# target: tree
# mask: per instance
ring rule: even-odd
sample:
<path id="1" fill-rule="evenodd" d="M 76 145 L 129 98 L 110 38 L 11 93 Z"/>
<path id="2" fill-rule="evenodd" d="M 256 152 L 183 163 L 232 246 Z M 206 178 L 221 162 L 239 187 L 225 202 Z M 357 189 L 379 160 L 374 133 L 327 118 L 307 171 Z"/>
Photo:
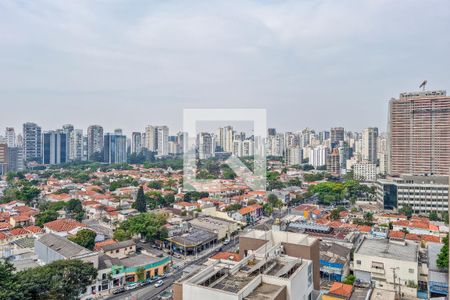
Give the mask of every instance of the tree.
<path id="1" fill-rule="evenodd" d="M 7 261 L 4 262 L 0 259 L 0 299 L 7 299 L 16 300 L 23 299 L 23 295 L 21 290 L 20 283 L 18 280 L 17 275 L 14 273 L 15 269 L 13 265 Z"/>
<path id="2" fill-rule="evenodd" d="M 413 212 L 412 206 L 408 204 L 406 205 L 404 205 L 401 209 L 400 207 L 399 212 L 405 215 L 409 218 L 412 216 Z"/>
<path id="3" fill-rule="evenodd" d="M 434 211 L 433 211 L 429 213 L 429 220 L 432 221 L 438 221 L 439 219 L 439 218 L 438 214 Z"/>
<path id="4" fill-rule="evenodd" d="M 158 190 L 162 188 L 163 182 L 158 180 L 156 181 L 152 181 L 147 184 L 148 187 L 152 189 L 158 189 Z"/>
<path id="5" fill-rule="evenodd" d="M 72 213 L 78 213 L 83 211 L 82 206 L 82 204 L 80 200 L 76 199 L 70 199 L 67 203 L 66 207 L 67 211 L 67 212 Z"/>
<path id="6" fill-rule="evenodd" d="M 69 237 L 69 241 L 70 240 L 81 246 L 90 250 L 93 250 L 95 245 L 95 241 L 96 233 L 93 231 L 89 229 L 82 229 L 77 232 L 75 236 Z"/>
<path id="7" fill-rule="evenodd" d="M 274 194 L 269 194 L 268 197 L 268 203 L 272 205 L 273 206 L 275 205 L 278 200 L 278 197 Z"/>
<path id="8" fill-rule="evenodd" d="M 343 283 L 346 284 L 353 285 L 353 284 L 356 279 L 357 278 L 353 275 L 352 274 L 348 275 L 344 280 Z"/>
<path id="9" fill-rule="evenodd" d="M 57 212 L 53 210 L 45 210 L 47 211 L 42 211 L 42 212 L 36 215 L 36 220 L 35 224 L 38 226 L 43 227 L 44 224 L 55 220 L 57 219 L 59 215 L 58 212 Z"/>
<path id="10" fill-rule="evenodd" d="M 14 267 L 8 262 L 0 262 L 0 299 L 20 300 L 41 300 L 78 299 L 80 294 L 94 281 L 97 276 L 97 271 L 92 264 L 76 260 L 59 260 L 46 265 L 28 269 L 16 273 Z"/>
<path id="11" fill-rule="evenodd" d="M 25 296 L 24 299 L 71 299 L 78 299 L 79 295 L 94 281 L 97 276 L 97 271 L 94 266 L 90 263 L 83 262 L 79 260 L 59 260 L 46 265 L 26 270 L 18 273 L 18 279 L 21 284 Z"/>
<path id="12" fill-rule="evenodd" d="M 437 262 L 438 267 L 445 269 L 448 269 L 449 265 L 449 236 L 447 233 L 447 236 L 443 238 L 442 242 L 444 243 L 443 247 L 442 247 L 437 259 L 436 264 Z"/>
<path id="13" fill-rule="evenodd" d="M 139 235 L 147 240 L 151 240 L 158 239 L 167 233 L 164 226 L 166 223 L 166 216 L 158 213 L 146 212 L 129 218 L 125 221 L 121 223 L 119 227 L 114 233 L 114 239 L 121 241 L 128 239 L 135 235 Z"/>
<path id="14" fill-rule="evenodd" d="M 138 191 L 135 204 L 135 208 L 140 212 L 146 212 L 147 208 L 146 203 L 146 198 L 144 194 L 143 188 L 141 185 Z"/>

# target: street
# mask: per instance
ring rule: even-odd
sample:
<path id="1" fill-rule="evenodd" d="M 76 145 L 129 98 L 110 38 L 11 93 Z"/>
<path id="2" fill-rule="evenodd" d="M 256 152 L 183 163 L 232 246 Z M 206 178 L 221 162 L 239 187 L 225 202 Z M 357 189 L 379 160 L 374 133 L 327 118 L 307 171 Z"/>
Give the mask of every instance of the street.
<path id="1" fill-rule="evenodd" d="M 191 261 L 185 261 L 188 262 L 181 267 L 181 268 L 171 275 L 166 277 L 164 280 L 164 285 L 156 289 L 153 284 L 141 287 L 136 288 L 117 295 L 113 295 L 107 298 L 109 300 L 117 300 L 121 299 L 130 300 L 146 300 L 157 299 L 157 296 L 163 292 L 163 291 L 172 289 L 172 285 L 174 281 L 178 280 L 183 274 L 183 270 L 189 266 L 194 265 L 200 265 L 207 261 L 210 256 L 214 253 L 221 249 L 221 251 L 227 251 L 234 250 L 238 243 L 238 238 L 234 238 L 226 245 L 219 244 L 214 248 L 206 252 L 201 256 Z"/>

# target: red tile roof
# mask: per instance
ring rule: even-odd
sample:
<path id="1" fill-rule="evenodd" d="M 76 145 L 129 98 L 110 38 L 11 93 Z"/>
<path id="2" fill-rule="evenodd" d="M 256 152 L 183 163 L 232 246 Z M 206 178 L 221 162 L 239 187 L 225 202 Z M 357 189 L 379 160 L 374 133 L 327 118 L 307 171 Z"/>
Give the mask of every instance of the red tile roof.
<path id="1" fill-rule="evenodd" d="M 239 212 L 241 215 L 245 215 L 252 212 L 262 208 L 262 206 L 258 204 L 252 204 L 254 205 L 250 205 L 246 207 L 241 208 L 239 211 Z"/>
<path id="2" fill-rule="evenodd" d="M 42 233 L 44 230 L 41 228 L 37 226 L 26 226 L 28 227 L 24 227 L 24 229 L 32 233 Z"/>
<path id="3" fill-rule="evenodd" d="M 238 262 L 241 260 L 240 255 L 232 252 L 218 252 L 218 253 L 211 257 L 211 259 L 220 260 L 220 259 L 225 260 L 229 260 L 233 261 Z"/>
<path id="4" fill-rule="evenodd" d="M 10 234 L 15 236 L 18 235 L 24 235 L 29 234 L 29 232 L 23 228 L 15 228 L 10 231 Z"/>
<path id="5" fill-rule="evenodd" d="M 7 235 L 2 232 L 0 232 L 0 240 L 5 239 L 9 238 L 8 237 Z"/>
<path id="6" fill-rule="evenodd" d="M 58 220 L 52 221 L 44 224 L 44 228 L 45 227 L 53 231 L 60 232 L 70 231 L 78 227 L 85 227 L 87 226 L 75 220 L 69 219 L 60 219 Z"/>
<path id="7" fill-rule="evenodd" d="M 330 294 L 332 294 L 344 297 L 347 299 L 348 299 L 351 297 L 353 289 L 353 286 L 351 285 L 345 284 L 338 282 L 334 282 L 329 291 Z"/>
<path id="8" fill-rule="evenodd" d="M 115 240 L 109 239 L 101 242 L 99 242 L 95 243 L 95 245 L 94 250 L 98 251 L 102 249 L 105 246 L 114 244 L 118 243 Z"/>
<path id="9" fill-rule="evenodd" d="M 406 238 L 405 237 L 405 233 L 401 231 L 390 231 L 389 234 L 389 238 L 402 239 Z"/>

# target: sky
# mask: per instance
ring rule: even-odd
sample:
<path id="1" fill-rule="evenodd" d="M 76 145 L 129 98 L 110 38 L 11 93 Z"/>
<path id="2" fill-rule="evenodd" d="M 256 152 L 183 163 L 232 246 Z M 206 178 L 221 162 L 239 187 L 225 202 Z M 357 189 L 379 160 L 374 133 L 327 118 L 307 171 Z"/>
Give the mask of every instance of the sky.
<path id="1" fill-rule="evenodd" d="M 144 130 L 146 125 L 168 125 L 172 134 L 181 129 L 183 108 L 266 108 L 268 127 L 275 127 L 280 131 L 296 131 L 307 127 L 323 130 L 340 125 L 351 131 L 374 126 L 386 129 L 388 100 L 405 91 L 415 91 L 424 79 L 428 80 L 428 89 L 450 89 L 450 6 L 447 0 L 376 0 L 246 1 L 215 1 L 79 0 L 75 1 L 21 0 L 2 0 L 0 4 L 0 135 L 6 126 L 14 126 L 19 133 L 23 122 L 34 121 L 46 130 L 59 128 L 69 122 L 84 130 L 91 124 L 101 124 L 107 132 L 121 127 L 126 133 Z"/>

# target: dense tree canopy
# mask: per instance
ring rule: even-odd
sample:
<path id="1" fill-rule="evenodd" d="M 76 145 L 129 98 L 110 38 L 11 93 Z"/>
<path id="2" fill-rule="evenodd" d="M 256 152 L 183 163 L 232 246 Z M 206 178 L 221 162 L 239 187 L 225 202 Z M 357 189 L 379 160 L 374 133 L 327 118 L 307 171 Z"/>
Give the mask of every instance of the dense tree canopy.
<path id="1" fill-rule="evenodd" d="M 94 250 L 95 243 L 96 233 L 93 231 L 89 229 L 80 229 L 76 234 L 76 235 L 69 237 L 69 240 L 81 246 L 90 250 Z"/>
<path id="2" fill-rule="evenodd" d="M 97 275 L 97 271 L 90 263 L 86 263 L 79 260 L 59 260 L 46 265 L 37 267 L 14 273 L 14 267 L 8 262 L 0 262 L 0 299 L 21 300 L 42 300 L 53 299 L 57 300 L 64 299 L 78 299 L 79 295 L 94 281 Z"/>
<path id="3" fill-rule="evenodd" d="M 439 254 L 436 262 L 439 267 L 444 269 L 448 269 L 449 265 L 449 236 L 447 233 L 447 235 L 443 240 L 444 245 L 443 246 L 441 249 L 441 251 Z"/>
<path id="4" fill-rule="evenodd" d="M 135 235 L 139 235 L 147 240 L 158 239 L 163 239 L 167 237 L 167 229 L 162 225 L 166 225 L 166 217 L 162 214 L 158 214 L 150 212 L 146 213 L 142 213 L 138 215 L 130 217 L 125 221 L 121 223 L 118 229 L 114 233 L 114 239 L 119 240 L 119 241 L 129 239 Z"/>

